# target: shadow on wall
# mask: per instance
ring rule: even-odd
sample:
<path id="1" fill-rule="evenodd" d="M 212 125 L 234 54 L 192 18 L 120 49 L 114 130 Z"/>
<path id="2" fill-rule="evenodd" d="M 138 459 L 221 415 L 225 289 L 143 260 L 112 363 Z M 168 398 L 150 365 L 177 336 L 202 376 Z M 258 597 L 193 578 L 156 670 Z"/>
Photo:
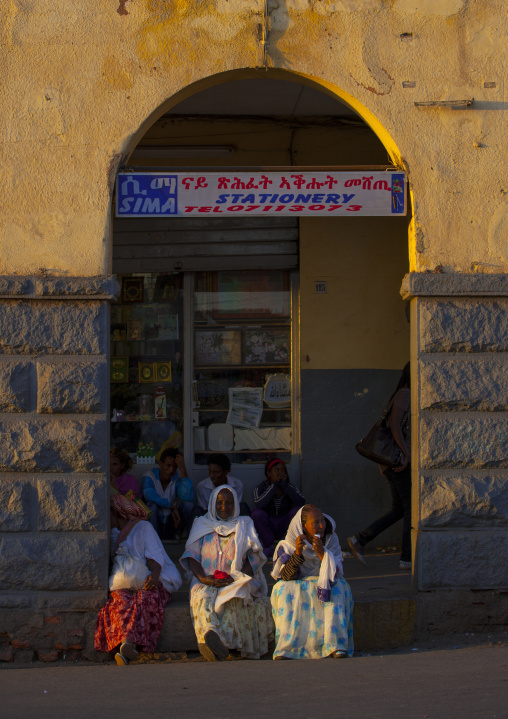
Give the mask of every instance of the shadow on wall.
<path id="1" fill-rule="evenodd" d="M 335 519 L 341 546 L 346 548 L 346 538 L 362 529 L 390 507 L 390 491 L 376 464 L 361 457 L 355 450 L 355 445 L 368 431 L 384 409 L 400 377 L 400 370 L 347 369 L 343 370 L 303 370 L 301 378 L 302 416 L 302 456 L 301 487 L 306 500 L 315 504 Z M 400 544 L 402 526 L 398 523 L 376 538 L 376 546 Z"/>

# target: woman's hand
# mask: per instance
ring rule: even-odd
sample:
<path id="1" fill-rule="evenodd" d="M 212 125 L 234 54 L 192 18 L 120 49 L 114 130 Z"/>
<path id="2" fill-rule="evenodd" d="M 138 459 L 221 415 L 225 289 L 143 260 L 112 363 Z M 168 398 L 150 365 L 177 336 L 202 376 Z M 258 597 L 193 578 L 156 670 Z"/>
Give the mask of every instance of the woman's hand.
<path id="1" fill-rule="evenodd" d="M 159 578 L 161 570 L 161 565 L 153 559 L 147 559 L 147 566 L 151 573 L 146 579 L 144 583 L 143 588 L 148 590 L 152 590 L 156 589 L 159 582 Z"/>
<path id="2" fill-rule="evenodd" d="M 159 582 L 158 576 L 156 577 L 155 578 L 154 573 L 151 573 L 146 579 L 144 583 L 143 588 L 146 590 L 152 590 L 156 589 Z"/>
<path id="3" fill-rule="evenodd" d="M 229 575 L 227 575 L 227 578 L 217 579 L 212 575 L 205 575 L 198 578 L 201 583 L 210 586 L 218 588 L 224 587 L 229 585 L 233 583 L 234 579 Z"/>
<path id="4" fill-rule="evenodd" d="M 406 469 L 407 466 L 409 462 L 409 456 L 405 455 L 403 455 L 403 463 L 399 466 L 393 468 L 394 473 L 395 472 L 401 472 Z"/>
<path id="5" fill-rule="evenodd" d="M 312 546 L 313 550 L 317 553 L 321 561 L 323 560 L 324 554 L 324 548 L 321 537 L 314 536 L 312 540 Z"/>
<path id="6" fill-rule="evenodd" d="M 300 534 L 297 538 L 295 542 L 295 552 L 298 556 L 302 557 L 303 551 L 305 544 L 306 539 L 305 534 Z"/>

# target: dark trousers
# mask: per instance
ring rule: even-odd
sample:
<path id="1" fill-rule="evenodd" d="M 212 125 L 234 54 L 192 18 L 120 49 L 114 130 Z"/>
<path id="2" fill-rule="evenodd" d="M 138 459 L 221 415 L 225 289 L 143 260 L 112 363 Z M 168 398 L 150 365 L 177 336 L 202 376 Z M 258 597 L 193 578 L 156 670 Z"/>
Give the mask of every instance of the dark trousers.
<path id="1" fill-rule="evenodd" d="M 387 469 L 384 474 L 389 486 L 392 499 L 391 509 L 372 523 L 367 528 L 356 535 L 360 545 L 364 546 L 371 541 L 379 534 L 399 520 L 403 518 L 402 539 L 402 549 L 400 559 L 404 561 L 411 561 L 411 468 L 410 464 L 401 472 L 396 472 L 391 469 Z"/>
<path id="2" fill-rule="evenodd" d="M 255 527 L 257 533 L 264 549 L 270 549 L 275 542 L 284 538 L 290 523 L 295 514 L 299 511 L 300 507 L 295 507 L 286 514 L 281 516 L 270 516 L 263 510 L 256 508 L 252 511 L 252 517 Z"/>

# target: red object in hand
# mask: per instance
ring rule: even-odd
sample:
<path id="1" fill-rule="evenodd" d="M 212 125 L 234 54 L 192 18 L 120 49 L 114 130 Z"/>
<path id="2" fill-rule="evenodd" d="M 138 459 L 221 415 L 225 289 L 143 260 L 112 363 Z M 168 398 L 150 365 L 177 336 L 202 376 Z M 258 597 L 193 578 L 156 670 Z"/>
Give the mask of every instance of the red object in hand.
<path id="1" fill-rule="evenodd" d="M 225 572 L 217 570 L 215 570 L 214 575 L 214 579 L 220 580 L 224 579 L 228 579 L 229 575 Z"/>

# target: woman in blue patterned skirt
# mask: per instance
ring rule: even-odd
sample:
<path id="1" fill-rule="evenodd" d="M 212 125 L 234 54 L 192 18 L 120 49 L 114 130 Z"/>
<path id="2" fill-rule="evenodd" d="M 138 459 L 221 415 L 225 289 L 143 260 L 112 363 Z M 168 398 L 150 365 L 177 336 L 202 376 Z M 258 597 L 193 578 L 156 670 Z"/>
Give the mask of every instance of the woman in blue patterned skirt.
<path id="1" fill-rule="evenodd" d="M 304 505 L 295 516 L 290 525 L 285 539 L 277 545 L 274 556 L 275 563 L 272 575 L 277 581 L 271 595 L 272 610 L 276 628 L 276 646 L 273 659 L 344 658 L 353 655 L 353 602 L 350 587 L 343 577 L 342 554 L 333 519 L 313 505 Z"/>

